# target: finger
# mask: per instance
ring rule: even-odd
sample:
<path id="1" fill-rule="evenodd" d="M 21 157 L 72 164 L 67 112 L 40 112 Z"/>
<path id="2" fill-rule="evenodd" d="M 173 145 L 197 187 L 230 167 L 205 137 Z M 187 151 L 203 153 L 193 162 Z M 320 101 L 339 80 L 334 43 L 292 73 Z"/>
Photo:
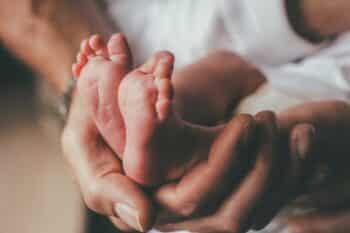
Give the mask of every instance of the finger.
<path id="1" fill-rule="evenodd" d="M 181 215 L 187 216 L 191 215 L 209 200 L 212 202 L 223 199 L 225 195 L 225 191 L 232 191 L 226 187 L 232 187 L 234 178 L 238 179 L 244 169 L 249 166 L 248 150 L 255 134 L 255 125 L 252 117 L 248 115 L 239 115 L 232 120 L 224 129 L 212 147 L 210 151 L 208 160 L 199 164 L 181 179 L 179 183 L 167 185 L 159 189 L 156 194 L 156 201 L 170 210 Z M 232 176 L 232 173 L 237 174 Z"/>
<path id="2" fill-rule="evenodd" d="M 79 102 L 72 105 L 68 123 L 65 129 L 62 137 L 62 141 L 65 158 L 72 169 L 74 175 L 81 188 L 83 197 L 85 202 L 89 208 L 101 214 L 109 216 L 119 217 L 130 226 L 140 231 L 144 231 L 150 228 L 154 220 L 154 211 L 151 202 L 139 188 L 135 184 L 122 174 L 122 170 L 120 162 L 108 146 L 107 147 L 95 128 L 93 123 L 83 106 Z M 79 101 L 80 97 L 76 97 L 75 102 Z"/>
<path id="3" fill-rule="evenodd" d="M 287 202 L 296 197 L 297 193 L 301 192 L 304 186 L 305 174 L 310 172 L 310 169 L 305 161 L 310 161 L 312 144 L 314 140 L 314 126 L 307 124 L 301 124 L 296 126 L 295 126 L 290 135 L 289 142 L 289 150 L 285 151 L 280 151 L 282 160 L 276 165 L 282 168 L 284 168 L 283 164 L 289 164 L 285 168 L 287 172 L 285 178 L 277 179 L 271 184 L 272 190 L 262 202 L 263 204 L 260 211 L 257 211 L 254 226 L 254 230 L 259 230 L 265 227 L 273 218 L 285 205 Z M 288 154 L 291 156 L 284 156 Z"/>
<path id="4" fill-rule="evenodd" d="M 315 136 L 315 141 L 312 147 L 313 158 L 308 162 L 311 166 L 310 173 L 304 177 L 310 177 L 307 179 L 307 191 L 312 190 L 317 190 L 313 192 L 311 198 L 307 198 L 305 204 L 309 203 L 318 205 L 322 208 L 326 208 L 330 206 L 335 206 L 345 202 L 347 194 L 347 188 L 342 184 L 336 184 L 334 188 L 338 189 L 342 192 L 334 192 L 332 196 L 327 196 L 331 193 L 326 189 L 332 190 L 333 181 L 328 178 L 333 177 L 346 177 L 348 173 L 348 158 L 349 150 L 348 141 L 350 129 L 350 107 L 347 103 L 338 101 L 320 101 L 301 105 L 294 107 L 280 114 L 279 119 L 281 128 L 285 131 L 289 131 L 291 127 L 300 122 L 305 122 L 313 125 L 316 129 Z M 329 185 L 324 185 L 328 183 Z"/>
<path id="5" fill-rule="evenodd" d="M 288 131 L 300 122 L 308 123 L 314 126 L 317 131 L 317 148 L 315 148 L 318 155 L 318 161 L 322 160 L 331 163 L 335 163 L 334 167 L 343 167 L 347 157 L 341 159 L 342 155 L 346 155 L 349 150 L 345 150 L 348 148 L 348 141 L 350 129 L 350 107 L 347 103 L 339 101 L 321 101 L 319 102 L 312 102 L 291 108 L 279 114 L 279 120 L 280 128 L 286 131 Z M 329 155 L 333 155 L 337 155 L 337 159 Z"/>
<path id="6" fill-rule="evenodd" d="M 268 181 L 274 174 L 270 169 L 276 159 L 274 149 L 277 131 L 273 114 L 268 112 L 257 114 L 256 119 L 262 131 L 261 138 L 263 141 L 260 147 L 256 163 L 249 175 L 243 181 L 238 190 L 233 192 L 231 196 L 223 203 L 222 207 L 216 214 L 209 217 L 196 219 L 175 224 L 168 224 L 160 227 L 160 229 L 168 231 L 181 230 L 188 229 L 193 232 L 246 232 L 250 225 L 250 218 L 254 212 L 255 207 L 268 188 Z"/>
<path id="7" fill-rule="evenodd" d="M 162 230 L 171 231 L 188 229 L 192 232 L 233 232 L 240 233 L 245 232 L 249 229 L 251 218 L 255 208 L 268 188 L 269 181 L 274 174 L 270 169 L 275 159 L 274 146 L 277 135 L 277 128 L 276 130 L 274 115 L 268 112 L 264 112 L 257 115 L 256 118 L 259 128 L 262 132 L 260 138 L 263 140 L 260 146 L 257 159 L 252 170 L 240 185 L 222 205 L 218 212 L 210 217 L 206 217 L 174 224 L 168 224 L 160 227 Z"/>
<path id="8" fill-rule="evenodd" d="M 248 228 L 252 222 L 252 217 L 255 216 L 257 210 L 260 204 L 264 199 L 266 194 L 270 192 L 271 188 L 271 181 L 276 177 L 280 176 L 278 168 L 276 171 L 276 163 L 278 160 L 276 150 L 277 133 L 276 120 L 274 114 L 270 112 L 261 112 L 255 117 L 261 134 L 259 138 L 261 141 L 258 151 L 256 160 L 251 171 L 232 195 L 223 203 L 222 207 L 219 211 L 219 215 L 231 220 L 233 230 L 239 232 Z"/>
<path id="9" fill-rule="evenodd" d="M 345 233 L 350 232 L 350 211 L 343 211 L 337 213 L 311 214 L 306 216 L 292 217 L 288 222 L 288 232 L 293 233 Z"/>

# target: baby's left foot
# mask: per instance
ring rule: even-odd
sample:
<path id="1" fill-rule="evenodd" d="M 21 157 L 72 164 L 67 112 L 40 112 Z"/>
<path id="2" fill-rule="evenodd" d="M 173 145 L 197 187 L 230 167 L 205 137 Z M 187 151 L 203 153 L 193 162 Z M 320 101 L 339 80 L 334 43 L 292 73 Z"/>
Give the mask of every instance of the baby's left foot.
<path id="1" fill-rule="evenodd" d="M 119 93 L 119 105 L 125 123 L 126 133 L 126 144 L 123 159 L 123 166 L 125 171 L 128 176 L 138 183 L 145 185 L 155 185 L 178 177 L 182 175 L 186 166 L 189 162 L 189 155 L 192 151 L 196 143 L 194 134 L 191 131 L 183 122 L 176 117 L 172 109 L 173 93 L 171 78 L 173 70 L 174 60 L 173 56 L 167 52 L 160 52 L 152 57 L 145 65 L 127 75 L 123 80 L 120 86 Z"/>
<path id="2" fill-rule="evenodd" d="M 85 103 L 101 134 L 115 152 L 121 157 L 123 153 L 125 144 L 125 131 L 124 122 L 119 109 L 118 102 L 118 92 L 120 83 L 125 76 L 131 69 L 131 65 L 132 61 L 129 47 L 125 38 L 122 34 L 114 34 L 106 45 L 101 37 L 96 35 L 82 42 L 81 50 L 78 56 L 77 63 L 73 65 L 73 74 L 78 78 L 77 87 L 79 92 L 83 95 Z"/>

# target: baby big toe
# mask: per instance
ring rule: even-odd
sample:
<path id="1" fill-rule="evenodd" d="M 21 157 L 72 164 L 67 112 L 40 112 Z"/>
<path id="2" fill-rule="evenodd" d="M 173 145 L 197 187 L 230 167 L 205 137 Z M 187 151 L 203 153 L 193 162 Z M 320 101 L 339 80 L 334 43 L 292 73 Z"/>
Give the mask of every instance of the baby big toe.
<path id="1" fill-rule="evenodd" d="M 118 34 L 113 35 L 109 41 L 107 46 L 110 59 L 114 62 L 118 63 L 125 66 L 128 69 L 130 69 L 132 64 L 132 58 L 130 49 L 126 39 L 122 34 L 118 33 Z"/>
<path id="2" fill-rule="evenodd" d="M 171 53 L 167 52 L 164 52 L 160 58 L 155 68 L 154 74 L 157 79 L 171 79 L 172 74 L 173 70 L 174 61 L 174 57 Z"/>

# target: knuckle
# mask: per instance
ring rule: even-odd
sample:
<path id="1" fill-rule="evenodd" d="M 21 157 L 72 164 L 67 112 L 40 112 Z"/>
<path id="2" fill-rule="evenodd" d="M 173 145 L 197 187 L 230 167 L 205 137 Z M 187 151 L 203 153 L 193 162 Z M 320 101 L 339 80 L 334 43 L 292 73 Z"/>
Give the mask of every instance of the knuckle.
<path id="1" fill-rule="evenodd" d="M 98 181 L 93 181 L 89 183 L 85 190 L 84 200 L 88 208 L 94 211 L 99 212 L 101 207 L 102 197 L 102 188 Z"/>
<path id="2" fill-rule="evenodd" d="M 309 124 L 300 124 L 302 125 L 298 125 L 293 129 L 292 130 L 291 134 L 291 138 L 293 141 L 297 141 L 300 140 L 304 142 L 307 141 L 311 141 L 315 135 L 315 132 L 316 130 L 314 126 Z"/>
<path id="3" fill-rule="evenodd" d="M 178 211 L 181 216 L 185 217 L 189 217 L 193 216 L 196 212 L 198 208 L 198 205 L 195 203 L 184 203 L 180 205 L 179 211 Z"/>
<path id="4" fill-rule="evenodd" d="M 249 122 L 253 120 L 252 116 L 248 114 L 239 114 L 233 119 L 235 119 L 242 122 Z"/>
<path id="5" fill-rule="evenodd" d="M 243 130 L 248 130 L 252 128 L 254 123 L 253 117 L 251 115 L 245 114 L 241 114 L 237 116 L 237 121 L 240 125 Z"/>
<path id="6" fill-rule="evenodd" d="M 292 130 L 290 138 L 291 142 L 291 146 L 290 151 L 295 152 L 291 154 L 293 155 L 291 156 L 298 156 L 298 159 L 305 159 L 310 156 L 310 153 L 312 153 L 313 148 L 315 144 L 316 136 L 316 130 L 313 125 L 305 124 L 300 124 L 302 125 L 298 125 L 293 129 Z"/>
<path id="7" fill-rule="evenodd" d="M 271 111 L 262 111 L 256 114 L 256 119 L 258 120 L 270 122 L 275 120 L 276 118 L 275 113 Z"/>
<path id="8" fill-rule="evenodd" d="M 228 124 L 226 128 L 231 131 L 235 128 L 237 127 L 241 129 L 246 129 L 251 127 L 254 123 L 253 117 L 247 114 L 240 114 L 236 116 L 228 123 Z"/>
<path id="9" fill-rule="evenodd" d="M 235 147 L 236 149 L 240 151 L 240 150 L 245 148 L 247 144 L 251 143 L 252 136 L 254 135 L 256 125 L 254 120 L 252 116 L 246 114 L 242 114 L 237 116 L 232 120 L 229 123 L 225 128 L 223 132 L 220 136 L 223 139 L 219 141 L 222 141 L 227 142 L 231 147 Z"/>
<path id="10" fill-rule="evenodd" d="M 235 233 L 242 232 L 242 228 L 241 230 L 243 223 L 242 225 L 241 221 L 229 218 L 230 217 L 223 217 L 221 224 L 219 225 L 220 229 L 220 232 L 227 233 Z"/>
<path id="11" fill-rule="evenodd" d="M 297 125 L 292 132 L 293 133 L 298 134 L 296 135 L 303 134 L 301 135 L 306 135 L 306 136 L 315 131 L 315 127 L 311 124 L 303 123 L 304 124 Z"/>

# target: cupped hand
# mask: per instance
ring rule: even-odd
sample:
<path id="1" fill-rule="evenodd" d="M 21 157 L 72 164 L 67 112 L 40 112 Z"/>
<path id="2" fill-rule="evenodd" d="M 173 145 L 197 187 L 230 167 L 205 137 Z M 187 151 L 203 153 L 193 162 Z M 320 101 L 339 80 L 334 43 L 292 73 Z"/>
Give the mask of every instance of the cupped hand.
<path id="1" fill-rule="evenodd" d="M 308 174 L 311 168 L 306 166 L 308 160 L 328 161 L 333 165 L 345 158 L 341 153 L 334 159 L 324 156 L 315 157 L 315 152 L 323 148 L 317 149 L 315 141 L 331 139 L 321 146 L 337 146 L 337 151 L 346 152 L 346 139 L 338 141 L 334 134 L 345 136 L 348 128 L 349 110 L 348 105 L 338 102 L 322 102 L 299 106 L 275 117 L 273 113 L 267 112 L 259 113 L 254 117 L 247 115 L 238 115 L 227 125 L 213 145 L 208 159 L 191 170 L 179 182 L 160 187 L 155 196 L 159 204 L 187 219 L 181 222 L 162 225 L 160 229 L 167 230 L 185 229 L 198 232 L 243 232 L 251 227 L 260 228 L 270 221 L 276 212 L 288 201 L 292 199 L 297 190 L 304 188 L 303 178 Z M 122 174 L 120 162 L 103 140 L 82 103 L 80 97 L 76 96 L 62 139 L 67 161 L 71 166 L 83 193 L 84 200 L 91 209 L 111 217 L 112 222 L 122 230 L 138 229 L 145 230 L 152 226 L 155 214 L 151 201 L 147 197 L 135 184 Z M 288 156 L 280 156 L 281 135 L 287 135 L 284 142 Z M 342 220 L 345 216 L 338 214 L 338 219 Z"/>
<path id="2" fill-rule="evenodd" d="M 272 112 L 261 112 L 254 117 L 246 115 L 240 115 L 233 118 L 213 144 L 208 160 L 203 162 L 193 169 L 177 183 L 161 187 L 156 194 L 157 201 L 172 211 L 186 217 L 184 221 L 162 225 L 158 228 L 164 231 L 185 230 L 196 232 L 244 232 L 252 228 L 259 229 L 266 225 L 283 206 L 287 202 L 293 198 L 294 190 L 298 190 L 299 181 L 304 173 L 302 166 L 303 160 L 298 158 L 308 157 L 308 144 L 302 157 L 296 151 L 295 138 L 301 139 L 305 136 L 308 140 L 312 140 L 307 136 L 312 135 L 313 127 L 307 124 L 299 124 L 295 125 L 286 139 L 287 143 L 285 154 L 281 154 L 280 145 L 280 134 L 275 116 Z"/>
<path id="3" fill-rule="evenodd" d="M 312 120 L 316 129 L 316 143 L 313 144 L 312 150 L 316 161 L 323 169 L 323 174 L 316 176 L 309 189 L 309 195 L 302 200 L 305 205 L 315 208 L 313 212 L 305 215 L 291 216 L 288 222 L 288 228 L 290 233 L 343 233 L 350 232 L 350 173 L 348 170 L 350 147 L 348 142 L 350 135 L 350 106 L 346 103 L 334 101 L 311 103 L 302 107 L 309 110 L 302 113 L 293 109 L 282 116 L 289 123 L 291 118 L 298 119 L 302 118 L 308 121 Z"/>
<path id="4" fill-rule="evenodd" d="M 85 202 L 88 207 L 98 213 L 108 216 L 117 227 L 125 231 L 135 230 L 142 231 L 146 231 L 152 227 L 155 216 L 155 210 L 151 201 L 141 189 L 123 174 L 121 163 L 118 158 L 104 141 L 98 131 L 88 112 L 85 108 L 80 95 L 76 93 L 70 112 L 67 124 L 62 135 L 62 141 L 64 156 L 72 171 L 73 175 L 80 187 Z"/>
<path id="5" fill-rule="evenodd" d="M 192 196 L 197 197 L 186 205 L 190 211 L 186 213 L 194 214 L 192 220 L 163 225 L 159 228 L 168 231 L 186 229 L 196 232 L 244 232 L 250 228 L 257 229 L 264 227 L 285 204 L 295 199 L 298 195 L 311 190 L 316 191 L 311 199 L 313 206 L 328 209 L 337 207 L 336 212 L 327 212 L 310 216 L 300 217 L 290 221 L 290 229 L 296 229 L 295 232 L 319 232 L 332 233 L 345 232 L 346 226 L 345 222 L 348 218 L 348 212 L 343 209 L 339 210 L 339 206 L 343 207 L 349 200 L 347 193 L 348 188 L 345 164 L 350 148 L 346 143 L 350 132 L 350 108 L 347 104 L 336 101 L 324 101 L 305 104 L 292 108 L 278 115 L 276 120 L 271 113 L 260 113 L 254 118 L 261 131 L 260 136 L 261 142 L 257 150 L 257 156 L 247 175 L 242 175 L 242 181 L 239 185 L 234 187 L 224 201 L 219 203 L 219 208 L 212 212 L 204 214 L 204 217 L 198 217 L 194 203 L 213 202 L 218 199 L 209 198 L 202 193 L 198 196 L 195 186 L 188 182 L 180 181 L 180 183 L 165 191 L 161 189 L 158 199 L 176 212 L 186 198 Z M 234 146 L 237 141 L 232 140 L 233 122 L 222 132 L 212 148 L 220 148 L 211 151 L 209 162 L 217 156 L 218 160 L 226 161 L 220 154 L 236 152 L 235 147 L 227 147 L 231 141 Z M 318 164 L 329 165 L 331 181 L 337 180 L 336 185 L 329 183 L 308 183 L 314 178 Z M 212 194 L 220 191 L 220 176 L 213 184 L 206 176 L 207 172 L 203 173 L 191 178 L 199 183 L 203 177 L 202 186 L 208 188 L 200 190 L 206 193 Z M 280 150 L 283 143 L 285 150 Z M 344 228 L 337 224 L 344 223 Z M 305 224 L 310 220 L 312 224 Z M 181 192 L 187 188 L 187 192 Z M 321 228 L 324 231 L 316 231 Z M 280 140 L 276 140 L 279 135 Z"/>

